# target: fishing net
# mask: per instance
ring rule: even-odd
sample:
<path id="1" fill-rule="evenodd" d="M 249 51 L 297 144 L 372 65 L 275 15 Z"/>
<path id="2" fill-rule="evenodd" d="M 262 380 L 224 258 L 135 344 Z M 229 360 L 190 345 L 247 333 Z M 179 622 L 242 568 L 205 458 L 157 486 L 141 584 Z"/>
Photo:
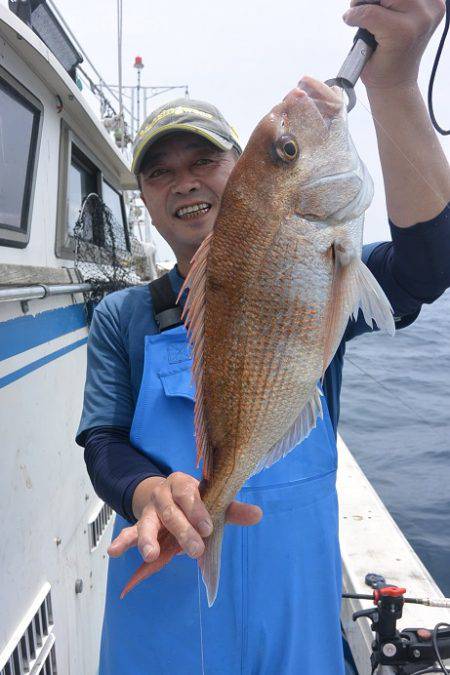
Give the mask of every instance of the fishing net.
<path id="1" fill-rule="evenodd" d="M 112 212 L 104 203 L 97 194 L 91 193 L 84 200 L 73 233 L 75 244 L 75 267 L 79 280 L 90 285 L 90 289 L 83 293 L 89 322 L 94 306 L 107 294 L 134 285 L 142 283 L 143 278 L 153 278 L 151 269 L 141 272 L 148 254 L 135 236 L 115 218 Z M 141 271 L 138 276 L 137 267 Z"/>

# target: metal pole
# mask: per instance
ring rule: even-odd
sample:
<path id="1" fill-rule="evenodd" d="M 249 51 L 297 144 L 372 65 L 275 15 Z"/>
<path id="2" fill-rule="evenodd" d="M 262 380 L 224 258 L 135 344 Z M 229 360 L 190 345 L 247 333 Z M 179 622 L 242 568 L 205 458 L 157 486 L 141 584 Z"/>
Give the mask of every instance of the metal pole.
<path id="1" fill-rule="evenodd" d="M 140 100 L 141 78 L 141 71 L 144 67 L 143 61 L 141 56 L 136 56 L 135 58 L 134 67 L 137 71 L 137 75 L 136 98 L 136 110 L 137 132 L 140 127 L 140 106 L 141 108 Z"/>
<path id="2" fill-rule="evenodd" d="M 125 145 L 125 127 L 123 106 L 122 85 L 122 0 L 118 0 L 117 3 L 118 36 L 118 77 L 119 99 L 119 122 L 121 130 L 121 139 L 120 146 L 123 153 Z"/>
<path id="3" fill-rule="evenodd" d="M 134 140 L 135 132 L 135 109 L 134 92 L 134 88 L 135 87 L 131 88 L 131 135 Z"/>
<path id="4" fill-rule="evenodd" d="M 140 127 L 140 92 L 141 84 L 140 86 L 141 75 L 141 71 L 139 68 L 137 71 L 137 87 L 136 91 L 137 97 L 137 124 L 138 130 Z"/>

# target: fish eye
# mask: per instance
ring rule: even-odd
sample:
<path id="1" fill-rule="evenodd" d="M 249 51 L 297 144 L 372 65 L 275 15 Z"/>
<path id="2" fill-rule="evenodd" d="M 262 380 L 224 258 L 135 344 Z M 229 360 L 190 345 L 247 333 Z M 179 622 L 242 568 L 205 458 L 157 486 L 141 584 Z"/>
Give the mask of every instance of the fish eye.
<path id="1" fill-rule="evenodd" d="M 298 158 L 299 150 L 298 144 L 295 138 L 289 135 L 281 136 L 276 145 L 276 155 L 283 160 L 288 162 L 293 161 Z"/>

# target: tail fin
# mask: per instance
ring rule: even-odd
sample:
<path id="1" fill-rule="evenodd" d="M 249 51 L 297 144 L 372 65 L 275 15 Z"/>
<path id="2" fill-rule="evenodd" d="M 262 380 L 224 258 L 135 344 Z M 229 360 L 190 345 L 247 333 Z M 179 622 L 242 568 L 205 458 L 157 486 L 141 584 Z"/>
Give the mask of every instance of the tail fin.
<path id="1" fill-rule="evenodd" d="M 181 549 L 173 536 L 166 532 L 160 539 L 160 555 L 156 561 L 149 563 L 143 563 L 132 576 L 122 591 L 120 598 L 122 599 L 137 585 L 142 581 L 159 571 L 172 560 L 172 559 Z"/>
<path id="2" fill-rule="evenodd" d="M 205 552 L 199 560 L 199 564 L 201 569 L 203 580 L 206 587 L 209 607 L 212 606 L 216 598 L 218 589 L 220 574 L 221 553 L 224 527 L 224 522 L 214 523 L 214 528 L 212 533 L 205 541 Z"/>

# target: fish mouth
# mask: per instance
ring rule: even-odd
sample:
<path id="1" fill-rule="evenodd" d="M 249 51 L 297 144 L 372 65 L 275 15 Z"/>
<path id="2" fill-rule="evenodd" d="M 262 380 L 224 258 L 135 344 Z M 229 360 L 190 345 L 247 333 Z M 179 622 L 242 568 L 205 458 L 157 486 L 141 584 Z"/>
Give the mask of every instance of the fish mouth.
<path id="1" fill-rule="evenodd" d="M 330 87 L 324 83 L 307 76 L 304 76 L 298 83 L 296 87 L 285 96 L 281 105 L 282 110 L 290 109 L 291 107 L 296 108 L 300 105 L 307 109 L 318 112 L 321 118 L 328 128 L 332 120 L 345 114 L 344 96 L 342 90 L 337 87 Z"/>
<path id="2" fill-rule="evenodd" d="M 325 118 L 334 117 L 340 114 L 344 103 L 343 91 L 338 86 L 331 87 L 326 84 L 308 76 L 303 76 L 296 87 L 301 91 L 305 92 L 312 100 L 321 113 Z"/>
<path id="3" fill-rule="evenodd" d="M 207 214 L 211 210 L 212 206 L 209 202 L 201 201 L 185 205 L 184 205 L 175 210 L 173 214 L 176 218 L 183 220 L 189 220 L 201 217 Z"/>

